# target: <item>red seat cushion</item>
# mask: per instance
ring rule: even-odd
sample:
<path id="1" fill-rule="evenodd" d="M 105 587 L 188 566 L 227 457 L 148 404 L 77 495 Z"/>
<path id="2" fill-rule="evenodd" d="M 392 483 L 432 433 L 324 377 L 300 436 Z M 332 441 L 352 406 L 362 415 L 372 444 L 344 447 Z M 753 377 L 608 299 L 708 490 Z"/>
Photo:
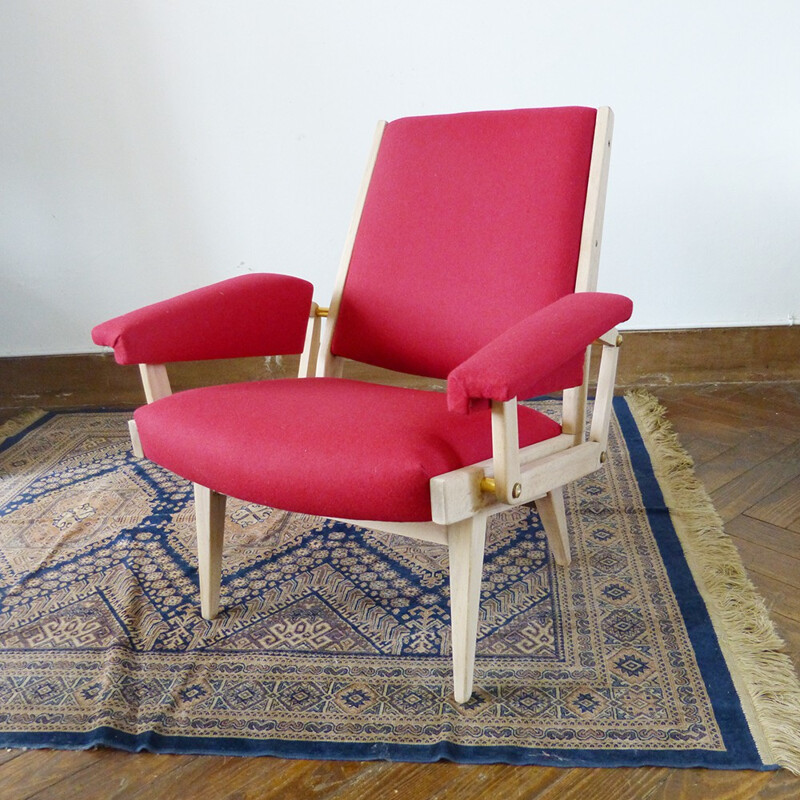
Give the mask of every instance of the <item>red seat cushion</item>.
<path id="1" fill-rule="evenodd" d="M 190 480 L 227 495 L 291 511 L 344 518 L 401 521 L 429 521 L 431 517 L 429 478 L 492 456 L 490 411 L 466 415 L 448 413 L 446 394 L 330 378 L 280 380 L 216 386 L 178 393 L 136 410 L 135 420 L 146 457 Z M 533 409 L 519 407 L 520 445 L 525 446 L 560 434 L 560 425 Z"/>

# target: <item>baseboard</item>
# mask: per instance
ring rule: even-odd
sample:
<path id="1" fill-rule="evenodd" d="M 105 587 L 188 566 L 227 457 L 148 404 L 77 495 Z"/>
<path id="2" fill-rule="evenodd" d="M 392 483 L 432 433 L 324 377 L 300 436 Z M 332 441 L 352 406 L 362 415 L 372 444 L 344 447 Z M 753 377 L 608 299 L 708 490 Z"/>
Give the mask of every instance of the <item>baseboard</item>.
<path id="1" fill-rule="evenodd" d="M 625 333 L 621 352 L 618 384 L 623 386 L 691 385 L 695 384 L 800 381 L 800 326 L 781 326 L 706 328 L 676 330 L 634 331 Z"/>
<path id="2" fill-rule="evenodd" d="M 618 374 L 618 387 L 769 381 L 775 382 L 800 380 L 800 326 L 724 328 L 654 331 L 630 331 L 625 333 Z M 117 365 L 109 353 L 0 358 L 0 408 L 43 407 L 47 408 L 120 407 L 141 405 L 143 398 L 137 367 Z M 170 378 L 175 390 L 210 384 L 291 376 L 297 371 L 298 356 L 276 358 L 254 358 L 178 364 L 169 366 Z M 442 382 L 403 375 L 357 363 L 347 363 L 345 376 L 387 383 L 431 388 L 441 386 Z"/>

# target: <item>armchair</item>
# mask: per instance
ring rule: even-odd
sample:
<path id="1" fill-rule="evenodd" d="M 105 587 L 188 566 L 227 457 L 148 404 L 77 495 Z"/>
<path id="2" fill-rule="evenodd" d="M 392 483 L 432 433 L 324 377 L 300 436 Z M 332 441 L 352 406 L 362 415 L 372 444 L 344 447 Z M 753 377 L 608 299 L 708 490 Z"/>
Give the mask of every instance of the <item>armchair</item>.
<path id="1" fill-rule="evenodd" d="M 515 505 L 535 503 L 556 563 L 570 563 L 562 487 L 602 466 L 605 454 L 619 343 L 616 326 L 630 317 L 632 305 L 626 297 L 595 292 L 612 125 L 610 109 L 556 108 L 407 118 L 379 124 L 347 239 L 330 309 L 318 309 L 306 280 L 269 274 L 238 277 L 119 317 L 93 329 L 94 342 L 114 348 L 117 362 L 140 364 L 148 404 L 136 410 L 130 429 L 136 452 L 195 483 L 201 614 L 211 620 L 218 612 L 226 496 L 331 518 L 441 544 L 449 550 L 454 696 L 462 704 L 472 693 L 486 519 Z M 165 364 L 178 360 L 301 353 L 299 378 L 208 387 L 171 394 Z M 446 393 L 388 386 L 341 378 L 344 359 L 448 381 Z M 604 347 L 589 437 L 585 430 L 589 346 L 599 340 Z M 563 411 L 560 424 L 516 399 L 563 391 Z"/>

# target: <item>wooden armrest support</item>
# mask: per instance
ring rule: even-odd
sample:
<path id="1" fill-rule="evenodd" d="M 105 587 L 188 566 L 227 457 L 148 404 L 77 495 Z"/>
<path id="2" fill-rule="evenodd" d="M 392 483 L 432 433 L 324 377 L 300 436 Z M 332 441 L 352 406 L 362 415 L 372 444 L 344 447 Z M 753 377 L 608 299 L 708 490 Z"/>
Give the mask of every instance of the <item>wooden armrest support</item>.
<path id="1" fill-rule="evenodd" d="M 518 431 L 517 399 L 513 398 L 505 402 L 493 401 L 491 409 L 494 480 L 494 493 L 499 501 L 510 505 L 518 502 L 521 495 L 520 472 L 520 453 Z"/>
<path id="2" fill-rule="evenodd" d="M 605 454 L 607 445 L 620 347 L 622 343 L 622 338 L 617 329 L 613 329 L 600 339 L 604 346 L 602 351 L 590 428 L 589 441 L 600 443 L 601 449 Z"/>
<path id="3" fill-rule="evenodd" d="M 479 484 L 481 491 L 493 494 L 499 502 L 509 505 L 515 505 L 530 501 L 542 494 L 543 480 L 547 474 L 538 464 L 527 465 L 522 459 L 518 441 L 517 398 L 506 401 L 492 401 L 491 408 L 493 452 L 492 463 L 493 476 L 484 475 Z M 555 486 L 561 485 L 558 481 L 564 476 L 564 483 L 569 482 L 573 461 L 578 471 L 587 469 L 590 464 L 596 469 L 605 459 L 619 351 L 622 340 L 618 330 L 614 328 L 597 338 L 604 346 L 600 367 L 589 438 L 590 447 L 582 447 L 583 436 L 578 440 L 573 431 L 564 431 L 572 437 L 573 447 L 580 450 L 581 454 L 565 461 L 559 458 L 558 464 L 566 463 L 566 471 L 563 476 L 557 473 Z M 545 456 L 543 463 L 548 463 L 549 456 Z"/>
<path id="4" fill-rule="evenodd" d="M 172 394 L 170 383 L 165 365 L 161 364 L 140 364 L 139 369 L 147 403 L 151 403 L 168 396 Z"/>

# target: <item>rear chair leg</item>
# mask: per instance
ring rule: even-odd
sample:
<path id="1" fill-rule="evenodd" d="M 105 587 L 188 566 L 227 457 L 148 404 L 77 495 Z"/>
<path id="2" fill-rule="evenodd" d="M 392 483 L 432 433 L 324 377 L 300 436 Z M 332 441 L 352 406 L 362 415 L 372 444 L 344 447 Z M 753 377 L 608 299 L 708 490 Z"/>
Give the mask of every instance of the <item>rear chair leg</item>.
<path id="1" fill-rule="evenodd" d="M 571 558 L 563 494 L 563 487 L 558 487 L 534 502 L 536 506 L 556 564 L 567 567 L 571 562 Z"/>
<path id="2" fill-rule="evenodd" d="M 198 484 L 194 485 L 200 590 L 202 618 L 213 620 L 218 615 L 221 580 L 221 563 L 224 532 L 226 496 Z"/>
<path id="3" fill-rule="evenodd" d="M 482 571 L 486 526 L 486 516 L 479 515 L 448 526 L 448 540 L 450 575 L 451 630 L 455 700 L 459 703 L 467 703 L 472 693 Z"/>

